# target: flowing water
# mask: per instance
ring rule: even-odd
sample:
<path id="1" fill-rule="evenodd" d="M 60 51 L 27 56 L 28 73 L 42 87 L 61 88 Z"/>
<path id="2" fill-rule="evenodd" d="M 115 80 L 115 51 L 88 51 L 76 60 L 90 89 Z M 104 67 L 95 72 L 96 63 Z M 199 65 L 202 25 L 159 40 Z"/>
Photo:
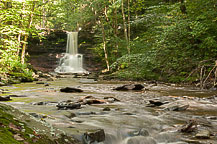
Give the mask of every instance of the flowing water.
<path id="1" fill-rule="evenodd" d="M 78 45 L 77 47 L 78 32 L 68 32 L 67 35 L 67 39 L 66 52 L 62 58 L 60 60 L 59 65 L 55 70 L 55 72 L 60 73 L 86 73 L 86 72 L 83 68 L 83 56 L 82 54 L 78 54 Z"/>
<path id="2" fill-rule="evenodd" d="M 104 129 L 106 136 L 105 141 L 101 144 L 184 144 L 189 142 L 184 142 L 183 138 L 193 138 L 179 132 L 178 131 L 179 127 L 191 119 L 204 119 L 210 116 L 217 116 L 217 105 L 209 102 L 202 98 L 217 95 L 217 91 L 202 91 L 196 88 L 179 86 L 174 86 L 163 84 L 153 85 L 147 84 L 145 90 L 141 91 L 128 91 L 130 92 L 117 91 L 111 90 L 116 87 L 130 82 L 102 81 L 97 82 L 91 79 L 76 78 L 69 78 L 60 79 L 50 82 L 49 86 L 40 85 L 35 82 L 31 83 L 17 84 L 12 86 L 4 87 L 4 89 L 8 89 L 13 95 L 25 95 L 28 97 L 12 97 L 13 100 L 7 103 L 27 113 L 42 115 L 45 117 L 38 119 L 48 123 L 70 135 L 72 135 L 81 140 L 82 134 L 88 131 L 92 131 L 96 129 Z M 75 102 L 85 96 L 92 96 L 101 99 L 108 96 L 114 97 L 120 100 L 119 102 L 108 103 L 104 104 L 82 105 L 81 109 L 65 110 L 57 110 L 56 106 L 57 102 L 70 100 Z M 168 111 L 164 111 L 160 108 L 147 107 L 147 104 L 150 99 L 162 99 L 160 98 L 171 101 L 179 101 L 190 104 L 190 108 L 182 112 Z M 85 91 L 81 93 L 63 93 L 58 90 L 67 86 L 79 88 Z M 216 133 L 217 120 L 211 121 L 212 126 L 211 130 Z M 215 143 L 217 138 L 213 138 L 210 140 L 201 140 L 205 143 Z M 50 102 L 45 105 L 32 105 L 37 102 Z M 105 107 L 110 107 L 110 111 L 103 111 Z M 198 98 L 197 102 L 193 99 L 190 99 L 194 97 Z"/>

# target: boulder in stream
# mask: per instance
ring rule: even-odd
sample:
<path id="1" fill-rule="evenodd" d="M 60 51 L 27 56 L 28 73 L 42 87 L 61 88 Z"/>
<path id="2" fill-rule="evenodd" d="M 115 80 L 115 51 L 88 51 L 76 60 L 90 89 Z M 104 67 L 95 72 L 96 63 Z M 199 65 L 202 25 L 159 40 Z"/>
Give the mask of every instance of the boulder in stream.
<path id="1" fill-rule="evenodd" d="M 97 142 L 101 142 L 105 141 L 105 133 L 103 129 L 98 129 L 96 130 L 91 131 L 93 132 L 88 132 L 84 133 L 82 137 L 84 144 L 91 144 Z"/>
<path id="2" fill-rule="evenodd" d="M 57 103 L 58 102 L 47 101 L 43 102 L 43 101 L 39 102 L 34 102 L 30 104 L 35 105 L 56 105 Z"/>
<path id="3" fill-rule="evenodd" d="M 181 104 L 175 104 L 177 105 L 172 105 L 168 107 L 164 108 L 164 110 L 169 111 L 182 111 L 186 110 L 189 106 L 188 104 L 185 105 Z"/>
<path id="4" fill-rule="evenodd" d="M 81 104 L 83 105 L 90 104 L 88 105 L 95 104 L 100 104 L 108 102 L 106 100 L 98 99 L 92 96 L 86 96 L 81 98 L 77 101 Z"/>
<path id="5" fill-rule="evenodd" d="M 116 102 L 114 101 L 120 102 L 120 100 L 112 96 L 108 96 L 103 98 L 105 99 L 109 102 Z"/>
<path id="6" fill-rule="evenodd" d="M 17 95 L 11 94 L 13 95 L 7 95 L 10 97 L 27 97 L 27 95 Z"/>
<path id="7" fill-rule="evenodd" d="M 144 128 L 141 129 L 137 131 L 133 131 L 128 133 L 130 137 L 131 135 L 131 137 L 134 136 L 145 136 L 143 137 L 149 136 L 149 132 Z"/>
<path id="8" fill-rule="evenodd" d="M 87 99 L 94 99 L 92 98 L 96 99 L 92 96 L 85 96 L 81 98 L 77 101 L 79 102 L 83 102 Z"/>
<path id="9" fill-rule="evenodd" d="M 0 101 L 10 101 L 11 100 L 9 96 L 3 97 L 0 96 Z"/>
<path id="10" fill-rule="evenodd" d="M 200 130 L 196 135 L 195 137 L 201 139 L 209 139 L 210 138 L 211 132 L 208 130 Z"/>
<path id="11" fill-rule="evenodd" d="M 66 102 L 65 103 L 63 102 L 59 103 L 55 106 L 60 110 L 64 110 L 71 109 L 78 109 L 82 106 L 80 105 L 82 104 L 78 103 L 68 102 L 70 103 Z"/>
<path id="12" fill-rule="evenodd" d="M 113 90 L 122 91 L 136 90 L 141 90 L 145 87 L 141 84 L 131 84 L 129 85 L 124 85 L 113 89 Z"/>
<path id="13" fill-rule="evenodd" d="M 84 91 L 78 88 L 68 87 L 65 88 L 62 88 L 61 87 L 60 92 L 71 93 L 79 92 L 83 92 Z"/>
<path id="14" fill-rule="evenodd" d="M 102 104 L 107 102 L 105 100 L 95 99 L 87 99 L 82 102 L 84 103 L 80 103 L 85 105 L 88 104 L 88 105 L 95 104 Z"/>
<path id="15" fill-rule="evenodd" d="M 104 110 L 102 111 L 110 111 L 112 110 L 108 107 L 106 107 L 102 109 Z"/>
<path id="16" fill-rule="evenodd" d="M 154 107 L 163 105 L 169 103 L 169 101 L 153 100 L 149 100 L 149 105 L 148 103 L 147 107 Z"/>
<path id="17" fill-rule="evenodd" d="M 185 133 L 189 133 L 195 131 L 197 128 L 197 122 L 194 120 L 190 120 L 185 124 L 183 125 L 179 131 Z"/>

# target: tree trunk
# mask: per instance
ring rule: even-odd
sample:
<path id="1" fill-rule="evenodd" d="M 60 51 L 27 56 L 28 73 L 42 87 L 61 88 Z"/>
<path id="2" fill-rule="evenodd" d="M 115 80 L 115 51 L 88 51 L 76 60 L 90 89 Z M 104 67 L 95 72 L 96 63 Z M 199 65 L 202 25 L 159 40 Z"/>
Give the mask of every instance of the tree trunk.
<path id="1" fill-rule="evenodd" d="M 130 33 L 131 35 L 130 30 L 131 30 L 130 23 L 130 0 L 128 0 L 128 38 L 129 50 L 130 48 Z"/>
<path id="2" fill-rule="evenodd" d="M 21 31 L 18 36 L 18 41 L 20 45 L 19 46 L 17 50 L 17 54 L 18 56 L 20 52 L 21 40 Z"/>
<path id="3" fill-rule="evenodd" d="M 106 44 L 106 36 L 105 38 L 106 34 L 105 36 L 105 31 L 103 23 L 100 21 L 99 22 L 101 26 L 102 32 L 103 46 L 104 54 L 107 68 L 108 72 L 110 69 L 109 64 L 107 51 Z"/>
<path id="4" fill-rule="evenodd" d="M 124 30 L 124 34 L 127 45 L 128 54 L 130 54 L 130 50 L 129 46 L 128 37 L 127 29 L 125 16 L 124 9 L 124 0 L 120 1 L 122 2 L 121 5 L 122 12 L 123 22 Z"/>
<path id="5" fill-rule="evenodd" d="M 42 28 L 45 28 L 46 18 L 46 12 L 44 7 L 46 6 L 44 5 L 43 5 L 42 12 L 43 13 L 42 16 L 43 14 L 42 21 Z M 43 4 L 45 3 L 45 0 L 43 0 Z"/>
<path id="6" fill-rule="evenodd" d="M 19 46 L 17 50 L 17 55 L 19 55 L 21 46 L 22 46 L 21 41 L 22 32 L 19 32 L 18 37 Z M 20 18 L 21 20 L 19 22 L 19 27 L 22 28 L 23 28 L 23 25 L 21 21 L 22 21 L 23 17 L 23 13 L 21 11 Z M 22 11 L 24 11 L 25 5 L 26 4 L 22 3 L 22 9 L 21 7 Z"/>
<path id="7" fill-rule="evenodd" d="M 187 14 L 186 7 L 184 3 L 184 0 L 180 0 L 181 2 L 180 9 L 183 14 Z"/>
<path id="8" fill-rule="evenodd" d="M 24 39 L 24 43 L 22 47 L 21 58 L 21 63 L 24 64 L 25 60 L 25 54 L 27 42 L 29 34 L 25 34 Z M 27 28 L 30 29 L 31 26 L 33 21 L 33 14 L 35 6 L 35 2 L 33 2 L 33 4 L 31 12 L 29 16 L 29 19 Z"/>
<path id="9" fill-rule="evenodd" d="M 113 20 L 112 18 L 113 22 L 112 20 L 113 24 L 112 23 L 113 30 L 115 37 L 118 37 L 118 26 L 117 22 L 118 24 L 117 19 L 117 9 L 116 6 L 113 12 Z M 119 42 L 115 41 L 115 46 L 117 53 L 115 54 L 118 54 L 118 43 Z M 115 2 L 115 0 L 113 0 L 112 3 L 113 5 Z"/>

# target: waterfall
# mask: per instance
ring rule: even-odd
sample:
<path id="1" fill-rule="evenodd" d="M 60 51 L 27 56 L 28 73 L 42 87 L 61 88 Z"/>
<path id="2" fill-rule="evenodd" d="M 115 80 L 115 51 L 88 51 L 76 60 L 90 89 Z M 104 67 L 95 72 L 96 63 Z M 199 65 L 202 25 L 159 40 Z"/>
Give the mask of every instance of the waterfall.
<path id="1" fill-rule="evenodd" d="M 86 73 L 87 71 L 83 69 L 83 56 L 82 54 L 78 54 L 77 50 L 78 48 L 77 44 L 78 38 L 78 32 L 68 32 L 67 35 L 67 39 L 66 52 L 62 58 L 60 60 L 59 65 L 55 70 L 55 72 L 60 73 Z"/>

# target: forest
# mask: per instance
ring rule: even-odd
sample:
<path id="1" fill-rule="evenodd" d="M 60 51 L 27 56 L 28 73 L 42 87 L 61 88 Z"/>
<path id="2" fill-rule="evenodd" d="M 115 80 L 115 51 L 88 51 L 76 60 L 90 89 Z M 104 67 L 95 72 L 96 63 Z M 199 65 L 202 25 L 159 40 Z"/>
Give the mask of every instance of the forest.
<path id="1" fill-rule="evenodd" d="M 89 38 L 79 40 L 80 45 L 90 43 L 88 50 L 95 55 L 93 60 L 103 64 L 104 69 L 111 77 L 119 79 L 140 80 L 153 80 L 173 82 L 178 83 L 182 82 L 199 83 L 198 85 L 203 88 L 209 83 L 209 86 L 216 86 L 216 77 L 217 73 L 216 68 L 217 47 L 216 38 L 217 33 L 216 16 L 216 2 L 212 0 L 154 0 L 150 1 L 146 0 L 109 0 L 107 1 L 101 0 L 38 0 L 34 1 L 30 0 L 2 0 L 0 3 L 0 48 L 1 52 L 0 67 L 1 81 L 7 81 L 7 76 L 19 75 L 32 77 L 32 69 L 28 62 L 31 57 L 28 53 L 28 47 L 30 47 L 30 38 L 37 38 L 40 44 L 46 37 L 49 30 L 79 31 L 89 36 Z"/>
<path id="2" fill-rule="evenodd" d="M 0 0 L 0 144 L 125 144 L 216 144 L 217 140 L 217 5 L 216 0 Z"/>

